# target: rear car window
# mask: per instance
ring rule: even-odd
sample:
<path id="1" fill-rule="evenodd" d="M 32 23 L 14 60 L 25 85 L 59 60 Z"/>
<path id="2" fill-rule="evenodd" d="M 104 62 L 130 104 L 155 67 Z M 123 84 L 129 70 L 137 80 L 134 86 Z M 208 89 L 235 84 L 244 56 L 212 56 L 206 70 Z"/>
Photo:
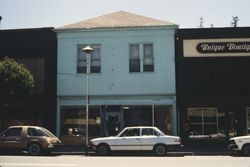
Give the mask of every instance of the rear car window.
<path id="1" fill-rule="evenodd" d="M 7 137 L 16 136 L 21 136 L 22 128 L 11 128 L 7 130 L 3 135 Z"/>
<path id="2" fill-rule="evenodd" d="M 146 129 L 142 129 L 142 135 L 147 136 L 157 136 L 158 134 L 154 129 L 148 128 L 144 128 Z"/>

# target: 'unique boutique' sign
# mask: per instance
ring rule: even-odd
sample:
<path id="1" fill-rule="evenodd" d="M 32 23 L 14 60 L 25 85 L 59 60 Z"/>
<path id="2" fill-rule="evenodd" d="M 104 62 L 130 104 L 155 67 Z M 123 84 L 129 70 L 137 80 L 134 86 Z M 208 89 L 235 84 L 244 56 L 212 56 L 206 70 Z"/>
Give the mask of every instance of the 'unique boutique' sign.
<path id="1" fill-rule="evenodd" d="M 199 53 L 233 53 L 249 53 L 250 51 L 250 42 L 208 42 L 204 43 L 199 43 L 196 48 Z"/>
<path id="2" fill-rule="evenodd" d="M 183 40 L 183 51 L 184 57 L 225 57 L 246 56 L 250 56 L 250 38 L 233 38 L 231 39 L 191 39 Z"/>

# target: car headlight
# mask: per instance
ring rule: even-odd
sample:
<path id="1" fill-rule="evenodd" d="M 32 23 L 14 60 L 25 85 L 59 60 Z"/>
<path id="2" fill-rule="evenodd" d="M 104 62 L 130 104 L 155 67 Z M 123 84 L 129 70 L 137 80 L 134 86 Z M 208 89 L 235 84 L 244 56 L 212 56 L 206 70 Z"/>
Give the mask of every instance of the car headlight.
<path id="1" fill-rule="evenodd" d="M 92 141 L 90 141 L 90 146 L 95 146 L 94 142 Z"/>

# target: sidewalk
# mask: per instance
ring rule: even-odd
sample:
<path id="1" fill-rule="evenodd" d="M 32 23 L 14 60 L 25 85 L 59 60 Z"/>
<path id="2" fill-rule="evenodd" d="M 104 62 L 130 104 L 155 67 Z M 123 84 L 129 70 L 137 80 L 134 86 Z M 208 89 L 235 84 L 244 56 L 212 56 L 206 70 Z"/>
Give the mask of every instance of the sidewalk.
<path id="1" fill-rule="evenodd" d="M 226 146 L 225 147 L 219 146 L 221 147 L 215 147 L 217 146 L 212 147 L 208 145 L 207 146 L 200 147 L 202 146 L 193 146 L 185 147 L 182 149 L 178 151 L 170 152 L 167 153 L 167 155 L 174 156 L 196 155 L 233 155 L 233 151 L 229 150 L 228 150 Z M 53 154 L 72 155 L 85 155 L 87 150 L 85 146 L 73 145 L 63 145 L 63 146 L 56 148 Z M 88 152 L 91 155 L 95 154 L 93 153 L 95 152 L 91 149 L 89 149 Z M 144 155 L 144 154 L 145 153 L 139 153 L 139 155 Z M 145 155 L 148 155 L 150 153 L 146 153 Z M 126 153 L 124 154 L 129 155 L 131 155 L 127 153 Z M 133 156 L 135 154 L 133 153 L 132 153 Z M 138 155 L 137 153 L 136 155 Z"/>

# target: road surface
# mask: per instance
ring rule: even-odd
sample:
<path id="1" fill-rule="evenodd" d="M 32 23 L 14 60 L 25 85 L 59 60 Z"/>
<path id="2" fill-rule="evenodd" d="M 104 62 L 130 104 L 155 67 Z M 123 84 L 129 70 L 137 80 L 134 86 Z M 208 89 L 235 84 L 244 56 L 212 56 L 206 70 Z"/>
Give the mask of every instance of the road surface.
<path id="1" fill-rule="evenodd" d="M 70 155 L 56 156 L 27 156 L 0 156 L 0 166 L 3 167 L 250 167 L 250 157 L 242 157 L 220 156 L 195 156 L 165 157 L 143 156 L 136 157 L 128 156 L 124 157 L 120 156 L 98 157 L 99 156 Z"/>

